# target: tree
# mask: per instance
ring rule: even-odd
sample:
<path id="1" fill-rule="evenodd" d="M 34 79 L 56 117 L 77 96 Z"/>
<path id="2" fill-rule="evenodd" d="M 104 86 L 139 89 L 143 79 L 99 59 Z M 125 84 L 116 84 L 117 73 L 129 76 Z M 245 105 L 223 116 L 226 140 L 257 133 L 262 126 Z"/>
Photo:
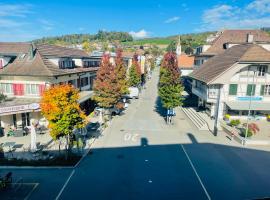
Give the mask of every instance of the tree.
<path id="1" fill-rule="evenodd" d="M 0 103 L 5 101 L 7 97 L 7 96 L 2 93 L 0 93 Z"/>
<path id="2" fill-rule="evenodd" d="M 122 49 L 117 49 L 116 56 L 115 65 L 115 72 L 117 80 L 117 84 L 118 83 L 120 88 L 121 96 L 125 94 L 128 94 L 129 91 L 128 90 L 127 72 L 127 71 L 123 61 L 122 53 Z"/>
<path id="3" fill-rule="evenodd" d="M 91 52 L 91 48 L 89 42 L 90 41 L 84 41 L 82 44 L 82 45 L 83 51 L 84 49 L 87 53 Z"/>
<path id="4" fill-rule="evenodd" d="M 170 41 L 172 42 L 168 45 L 166 50 L 168 51 L 166 52 L 174 52 L 175 54 L 176 50 L 176 41 L 174 40 L 172 41 Z"/>
<path id="5" fill-rule="evenodd" d="M 131 67 L 130 66 L 129 73 L 129 85 L 133 87 L 137 87 L 141 82 L 141 71 L 140 64 L 138 62 L 138 58 L 137 54 L 134 54 Z"/>
<path id="6" fill-rule="evenodd" d="M 173 53 L 169 52 L 164 55 L 163 61 L 161 65 L 160 73 L 159 88 L 159 95 L 161 99 L 163 107 L 167 109 L 171 109 L 182 105 L 182 99 L 183 101 L 182 94 L 183 88 L 180 81 L 180 72 L 177 66 L 177 62 L 175 53 Z"/>
<path id="7" fill-rule="evenodd" d="M 121 96 L 121 88 L 118 83 L 117 81 L 116 70 L 114 70 L 114 66 L 110 63 L 110 57 L 108 54 L 104 54 L 101 62 L 99 70 L 98 70 L 96 79 L 94 83 L 94 93 L 93 100 L 97 101 L 99 105 L 100 106 L 104 108 L 110 108 L 114 106 L 117 103 Z"/>
<path id="8" fill-rule="evenodd" d="M 50 134 L 53 139 L 56 140 L 63 136 L 67 137 L 66 138 L 67 142 L 66 151 L 69 146 L 69 137 L 74 129 L 75 128 L 82 128 L 84 125 L 84 121 L 86 117 L 84 113 L 80 108 L 78 101 L 79 97 L 79 91 L 69 84 L 65 84 L 63 85 L 55 85 L 44 91 L 41 101 L 41 111 L 44 116 L 49 122 Z"/>

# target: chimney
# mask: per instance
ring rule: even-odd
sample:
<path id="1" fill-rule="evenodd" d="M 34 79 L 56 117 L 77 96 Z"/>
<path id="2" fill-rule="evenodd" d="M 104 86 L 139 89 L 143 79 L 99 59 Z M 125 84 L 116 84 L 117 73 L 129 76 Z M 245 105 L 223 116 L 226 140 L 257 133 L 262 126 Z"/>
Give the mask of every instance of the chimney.
<path id="1" fill-rule="evenodd" d="M 247 34 L 247 43 L 253 43 L 254 37 L 252 34 Z"/>
<path id="2" fill-rule="evenodd" d="M 32 43 L 30 44 L 29 53 L 29 58 L 32 59 L 34 58 L 34 53 L 35 49 L 34 48 L 34 44 Z"/>

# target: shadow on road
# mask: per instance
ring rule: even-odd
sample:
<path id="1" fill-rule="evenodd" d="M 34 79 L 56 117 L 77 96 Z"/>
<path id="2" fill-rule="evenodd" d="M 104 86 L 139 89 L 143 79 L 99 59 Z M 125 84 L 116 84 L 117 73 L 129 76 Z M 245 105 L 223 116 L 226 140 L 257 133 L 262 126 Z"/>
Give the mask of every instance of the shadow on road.
<path id="1" fill-rule="evenodd" d="M 165 122 L 166 122 L 166 109 L 164 109 L 162 105 L 161 98 L 158 96 L 156 99 L 155 106 L 155 110 L 154 108 L 155 112 L 156 112 L 161 116 L 162 116 Z"/>

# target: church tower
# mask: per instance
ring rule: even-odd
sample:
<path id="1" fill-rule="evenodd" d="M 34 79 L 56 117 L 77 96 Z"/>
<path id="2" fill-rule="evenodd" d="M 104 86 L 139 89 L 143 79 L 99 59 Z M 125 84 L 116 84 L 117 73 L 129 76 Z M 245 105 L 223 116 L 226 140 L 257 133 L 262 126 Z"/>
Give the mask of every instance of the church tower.
<path id="1" fill-rule="evenodd" d="M 177 45 L 176 49 L 176 53 L 177 55 L 181 55 L 181 45 L 180 36 L 179 36 Z"/>

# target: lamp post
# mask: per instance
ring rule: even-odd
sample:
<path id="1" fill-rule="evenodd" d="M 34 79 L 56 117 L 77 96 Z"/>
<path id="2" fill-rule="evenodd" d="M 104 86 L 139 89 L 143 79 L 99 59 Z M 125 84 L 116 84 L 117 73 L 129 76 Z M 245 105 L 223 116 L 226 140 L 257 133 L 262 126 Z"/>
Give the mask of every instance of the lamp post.
<path id="1" fill-rule="evenodd" d="M 253 79 L 252 84 L 251 91 L 249 99 L 249 102 L 248 113 L 246 127 L 245 133 L 245 137 L 243 145 L 246 145 L 246 142 L 248 133 L 249 117 L 250 119 L 251 109 L 252 97 L 254 90 L 256 86 L 254 86 L 255 78 L 255 76 L 256 70 L 251 70 L 253 73 Z M 250 66 L 248 69 L 247 88 L 248 86 L 249 76 Z"/>

